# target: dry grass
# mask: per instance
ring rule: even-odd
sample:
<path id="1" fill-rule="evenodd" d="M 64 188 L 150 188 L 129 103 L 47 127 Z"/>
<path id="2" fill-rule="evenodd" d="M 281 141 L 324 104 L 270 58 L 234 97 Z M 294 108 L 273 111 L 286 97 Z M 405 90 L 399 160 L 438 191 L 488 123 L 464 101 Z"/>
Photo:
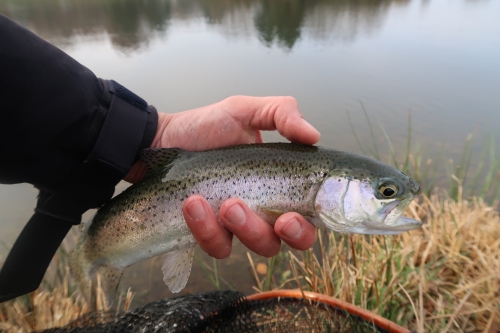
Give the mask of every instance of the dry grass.
<path id="1" fill-rule="evenodd" d="M 103 291 L 98 283 L 97 292 L 96 303 L 91 307 L 89 303 L 77 293 L 73 292 L 76 288 L 72 284 L 66 262 L 67 257 L 65 249 L 68 244 L 64 244 L 62 248 L 55 257 L 52 263 L 49 274 L 54 276 L 45 279 L 41 287 L 29 294 L 4 303 L 0 303 L 0 332 L 11 333 L 21 333 L 42 330 L 66 325 L 80 316 L 90 311 L 90 309 L 109 311 L 110 309 L 107 305 Z M 123 302 L 121 296 L 116 307 L 117 311 L 127 311 L 130 307 L 133 298 L 133 294 L 129 288 Z M 52 280 L 50 284 L 46 280 Z"/>
<path id="2" fill-rule="evenodd" d="M 423 196 L 421 203 L 413 203 L 407 211 L 408 215 L 426 222 L 423 229 L 392 237 L 374 236 L 369 237 L 357 235 L 341 236 L 332 232 L 319 231 L 319 241 L 316 249 L 300 253 L 285 251 L 277 258 L 270 259 L 267 277 L 258 282 L 258 290 L 296 287 L 333 296 L 370 310 L 418 332 L 495 332 L 494 327 L 500 327 L 500 216 L 497 210 L 480 199 L 462 200 L 459 192 L 459 200 L 455 201 L 444 195 Z M 88 311 L 90 307 L 77 293 L 69 281 L 65 252 L 61 251 L 55 259 L 51 284 L 47 283 L 34 293 L 0 305 L 0 332 L 28 332 L 64 325 Z M 123 305 L 118 304 L 117 308 L 129 309 L 132 296 L 130 290 Z M 102 297 L 97 297 L 96 309 L 108 310 Z M 256 280 L 260 276 L 255 272 Z"/>
<path id="3" fill-rule="evenodd" d="M 499 332 L 500 322 L 500 215 L 497 209 L 499 203 L 490 206 L 481 199 L 475 198 L 463 200 L 459 186 L 458 200 L 451 199 L 446 195 L 422 196 L 421 201 L 413 203 L 406 212 L 409 216 L 427 222 L 422 229 L 391 237 L 350 235 L 340 236 L 332 232 L 318 231 L 319 239 L 314 250 L 303 252 L 284 251 L 277 257 L 270 259 L 266 277 L 260 281 L 256 268 L 254 272 L 259 290 L 296 287 L 336 297 L 372 311 L 418 332 Z M 66 261 L 65 245 L 54 259 L 51 272 L 41 288 L 35 292 L 12 301 L 0 304 L 0 332 L 30 332 L 64 325 L 90 310 L 90 305 L 74 292 L 75 288 L 70 282 Z M 94 307 L 99 310 L 108 310 L 100 289 Z M 117 308 L 127 310 L 130 305 L 132 294 L 129 290 L 124 302 L 119 302 Z"/>
<path id="4" fill-rule="evenodd" d="M 407 211 L 408 216 L 427 222 L 422 229 L 392 237 L 351 235 L 342 237 L 332 232 L 319 231 L 319 249 L 308 251 L 304 253 L 286 252 L 281 253 L 284 264 L 280 266 L 270 262 L 270 269 L 275 268 L 271 276 L 276 282 L 273 287 L 296 287 L 336 297 L 372 311 L 418 332 L 499 332 L 494 327 L 500 327 L 500 213 L 481 199 L 463 200 L 459 192 L 459 200 L 455 201 L 444 195 L 424 196 L 420 203 L 413 203 Z M 261 289 L 270 283 L 266 278 L 257 283 Z"/>
<path id="5" fill-rule="evenodd" d="M 89 306 L 80 298 L 71 297 L 68 292 L 67 278 L 65 282 L 62 286 L 57 287 L 52 291 L 35 291 L 28 296 L 5 303 L 0 304 L 0 330 L 7 332 L 30 332 L 34 330 L 41 330 L 64 325 L 75 319 L 89 310 Z"/>

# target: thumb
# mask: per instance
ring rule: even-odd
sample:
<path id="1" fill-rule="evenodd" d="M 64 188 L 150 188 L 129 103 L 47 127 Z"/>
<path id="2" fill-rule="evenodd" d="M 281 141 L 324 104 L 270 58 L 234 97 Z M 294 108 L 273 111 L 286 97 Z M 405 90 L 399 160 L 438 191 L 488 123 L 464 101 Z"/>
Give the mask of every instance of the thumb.
<path id="1" fill-rule="evenodd" d="M 318 142 L 320 138 L 320 133 L 304 119 L 299 110 L 297 102 L 295 98 L 286 96 L 269 97 L 232 96 L 224 101 L 229 104 L 227 109 L 231 112 L 234 117 L 243 124 L 255 130 L 276 130 L 283 136 L 291 141 L 306 144 L 313 144 Z"/>

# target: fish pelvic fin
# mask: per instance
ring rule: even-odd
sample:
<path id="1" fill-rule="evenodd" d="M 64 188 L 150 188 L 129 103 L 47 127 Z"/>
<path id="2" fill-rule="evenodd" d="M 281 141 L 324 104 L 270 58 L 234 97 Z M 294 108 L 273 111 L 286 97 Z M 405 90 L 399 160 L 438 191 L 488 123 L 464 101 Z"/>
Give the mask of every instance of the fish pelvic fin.
<path id="1" fill-rule="evenodd" d="M 143 149 L 141 153 L 140 159 L 147 165 L 148 173 L 158 170 L 165 171 L 165 167 L 169 168 L 168 165 L 172 163 L 184 150 L 179 148 L 159 148 L 155 149 Z"/>
<path id="2" fill-rule="evenodd" d="M 107 266 L 99 266 L 96 270 L 92 285 L 92 305 L 95 305 L 96 309 L 110 308 L 115 298 L 117 289 L 123 273 L 123 269 Z"/>
<path id="3" fill-rule="evenodd" d="M 169 252 L 163 256 L 164 262 L 162 268 L 163 274 L 163 280 L 173 294 L 181 291 L 186 285 L 191 271 L 194 253 L 195 243 L 182 248 L 176 251 Z"/>

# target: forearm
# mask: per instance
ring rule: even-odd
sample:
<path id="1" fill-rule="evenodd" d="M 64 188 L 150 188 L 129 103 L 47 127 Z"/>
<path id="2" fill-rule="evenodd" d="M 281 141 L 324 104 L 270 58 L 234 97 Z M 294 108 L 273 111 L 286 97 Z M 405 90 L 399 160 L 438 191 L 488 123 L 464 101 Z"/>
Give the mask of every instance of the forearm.
<path id="1" fill-rule="evenodd" d="M 57 248 L 72 225 L 80 223 L 82 214 L 89 209 L 101 206 L 113 196 L 115 186 L 130 170 L 142 149 L 150 146 L 157 129 L 157 112 L 142 99 L 115 82 L 98 79 L 91 71 L 54 46 L 0 14 L 0 183 L 31 183 L 40 189 L 35 213 L 27 224 L 14 244 L 0 271 L 0 303 L 31 291 L 37 288 Z M 30 265 L 18 264 L 30 261 Z"/>
<path id="2" fill-rule="evenodd" d="M 57 48 L 4 16 L 0 15 L 0 97 L 0 183 L 28 182 L 51 192 L 56 191 L 72 176 L 89 155 L 97 141 L 109 112 L 112 95 L 107 86 L 108 82 L 99 80 L 91 71 Z M 157 110 L 151 109 L 138 147 L 132 147 L 136 151 L 124 153 L 132 154 L 137 158 L 140 150 L 150 146 L 157 129 Z"/>

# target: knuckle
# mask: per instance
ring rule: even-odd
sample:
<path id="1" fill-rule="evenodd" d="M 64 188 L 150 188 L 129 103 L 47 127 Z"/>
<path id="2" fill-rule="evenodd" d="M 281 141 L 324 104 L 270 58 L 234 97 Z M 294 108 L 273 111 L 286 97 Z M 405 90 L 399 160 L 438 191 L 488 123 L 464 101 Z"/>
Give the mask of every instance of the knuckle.
<path id="1" fill-rule="evenodd" d="M 254 234 L 249 237 L 249 242 L 251 245 L 257 249 L 263 248 L 263 245 L 267 244 L 265 235 L 262 233 L 256 233 L 258 234 Z"/>
<path id="2" fill-rule="evenodd" d="M 231 106 L 237 104 L 242 101 L 242 99 L 246 96 L 238 95 L 234 95 L 226 98 L 222 101 L 223 103 Z"/>
<path id="3" fill-rule="evenodd" d="M 279 252 L 281 246 L 279 241 L 277 241 L 271 237 L 267 237 L 265 234 L 261 233 L 254 236 L 250 242 L 252 250 L 256 253 L 262 256 L 267 257 L 271 257 L 275 255 Z"/>
<path id="4" fill-rule="evenodd" d="M 283 128 L 287 127 L 286 126 L 289 122 L 289 114 L 287 113 L 282 113 L 278 115 L 277 116 L 277 124 Z"/>
<path id="5" fill-rule="evenodd" d="M 296 98 L 295 98 L 291 96 L 284 96 L 280 99 L 282 99 L 282 103 L 290 104 L 295 106 L 297 105 L 297 101 Z"/>
<path id="6" fill-rule="evenodd" d="M 213 247 L 219 245 L 220 241 L 219 233 L 214 230 L 208 229 L 209 230 L 205 230 L 202 234 L 197 235 L 198 241 L 201 245 L 201 243 L 206 247 Z"/>

